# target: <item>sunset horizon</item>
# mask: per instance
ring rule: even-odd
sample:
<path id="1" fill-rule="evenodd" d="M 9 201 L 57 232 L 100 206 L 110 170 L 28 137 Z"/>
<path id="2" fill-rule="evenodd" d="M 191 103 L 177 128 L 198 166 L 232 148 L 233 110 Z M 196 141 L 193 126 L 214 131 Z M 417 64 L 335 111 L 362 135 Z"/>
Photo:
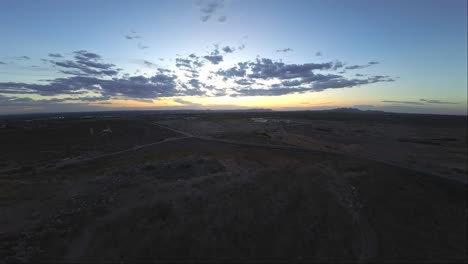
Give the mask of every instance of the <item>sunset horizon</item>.
<path id="1" fill-rule="evenodd" d="M 290 6 L 281 1 L 256 2 L 236 1 L 139 1 L 135 4 L 124 1 L 82 1 L 73 3 L 57 1 L 2 1 L 0 5 L 2 14 L 0 31 L 5 38 L 0 45 L 0 114 L 121 110 L 226 109 L 267 108 L 275 110 L 315 110 L 345 107 L 390 112 L 467 115 L 466 46 L 466 1 L 450 1 L 444 4 L 440 1 L 295 1 Z"/>

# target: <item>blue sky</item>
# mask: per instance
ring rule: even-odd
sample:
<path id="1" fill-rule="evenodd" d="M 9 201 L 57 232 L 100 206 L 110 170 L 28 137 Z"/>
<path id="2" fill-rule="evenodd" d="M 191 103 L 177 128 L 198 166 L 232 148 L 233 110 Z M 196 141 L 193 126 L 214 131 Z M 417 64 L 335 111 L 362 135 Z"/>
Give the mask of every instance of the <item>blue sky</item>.
<path id="1" fill-rule="evenodd" d="M 101 110 L 112 109 L 244 108 L 265 107 L 276 109 L 313 109 L 356 106 L 365 109 L 377 109 L 404 112 L 467 114 L 467 2 L 460 0 L 438 1 L 316 1 L 240 1 L 233 0 L 157 1 L 19 1 L 0 0 L 0 113 Z"/>

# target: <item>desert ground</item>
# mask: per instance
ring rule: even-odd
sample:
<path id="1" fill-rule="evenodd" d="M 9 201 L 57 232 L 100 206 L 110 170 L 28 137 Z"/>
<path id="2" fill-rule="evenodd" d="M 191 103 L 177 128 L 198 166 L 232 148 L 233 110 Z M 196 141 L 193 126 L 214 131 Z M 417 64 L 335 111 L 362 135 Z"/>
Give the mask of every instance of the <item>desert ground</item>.
<path id="1" fill-rule="evenodd" d="M 13 116 L 0 116 L 0 262 L 142 262 L 196 262 L 467 262 L 467 116 L 420 115 L 371 112 L 323 111 L 281 112 L 273 111 L 189 111 L 147 112 Z"/>

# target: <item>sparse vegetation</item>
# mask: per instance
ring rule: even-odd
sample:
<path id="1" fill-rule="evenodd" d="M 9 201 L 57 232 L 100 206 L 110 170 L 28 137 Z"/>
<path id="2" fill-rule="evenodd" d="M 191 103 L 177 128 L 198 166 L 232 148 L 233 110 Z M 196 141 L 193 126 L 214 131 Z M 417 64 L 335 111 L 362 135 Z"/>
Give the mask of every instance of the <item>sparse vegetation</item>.
<path id="1" fill-rule="evenodd" d="M 115 117 L 111 120 L 60 120 L 48 125 L 62 131 L 81 131 L 91 123 L 111 125 L 114 134 L 111 147 L 104 144 L 92 149 L 84 138 L 62 139 L 72 143 L 63 148 L 58 141 L 50 154 L 27 154 L 22 161 L 19 154 L 27 149 L 38 150 L 51 143 L 56 132 L 42 132 L 36 136 L 45 138 L 36 145 L 4 141 L 6 148 L 14 151 L 8 159 L 2 160 L 3 168 L 17 168 L 0 170 L 0 258 L 7 262 L 54 261 L 102 261 L 123 262 L 146 261 L 291 261 L 295 262 L 390 261 L 466 261 L 466 183 L 461 183 L 466 173 L 466 144 L 464 123 L 444 125 L 446 121 L 419 129 L 420 125 L 396 124 L 392 121 L 375 126 L 370 117 L 357 113 L 363 119 L 359 122 L 323 120 L 323 114 L 305 113 L 255 113 L 255 117 L 262 116 L 272 121 L 287 117 L 291 122 L 252 123 L 248 113 L 231 113 L 223 115 L 215 112 L 207 114 L 192 114 L 187 119 L 183 114 L 135 116 L 131 119 Z M 59 157 L 69 157 L 77 148 L 87 152 L 88 159 L 59 168 L 53 166 Z M 136 144 L 173 138 L 174 140 L 135 149 Z M 29 133 L 19 132 L 15 135 L 19 141 L 32 143 Z M 354 120 L 355 116 L 345 113 L 346 119 Z M 337 113 L 330 113 L 331 119 L 338 118 Z M 421 140 L 439 144 L 420 144 Z M 106 156 L 98 153 L 115 153 Z"/>

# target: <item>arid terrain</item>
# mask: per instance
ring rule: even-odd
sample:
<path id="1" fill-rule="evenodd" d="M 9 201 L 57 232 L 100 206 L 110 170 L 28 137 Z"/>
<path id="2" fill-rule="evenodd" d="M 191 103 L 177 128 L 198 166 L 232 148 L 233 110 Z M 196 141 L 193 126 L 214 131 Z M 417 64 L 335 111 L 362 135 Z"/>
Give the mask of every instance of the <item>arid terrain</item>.
<path id="1" fill-rule="evenodd" d="M 105 114 L 74 114 L 0 117 L 0 262 L 52 261 L 57 262 L 218 261 L 241 262 L 273 261 L 302 262 L 467 262 L 467 256 L 467 121 L 466 116 L 395 114 L 378 112 L 314 111 L 290 112 L 260 111 L 235 112 L 195 111 L 174 111 L 170 112 L 136 112 Z"/>

